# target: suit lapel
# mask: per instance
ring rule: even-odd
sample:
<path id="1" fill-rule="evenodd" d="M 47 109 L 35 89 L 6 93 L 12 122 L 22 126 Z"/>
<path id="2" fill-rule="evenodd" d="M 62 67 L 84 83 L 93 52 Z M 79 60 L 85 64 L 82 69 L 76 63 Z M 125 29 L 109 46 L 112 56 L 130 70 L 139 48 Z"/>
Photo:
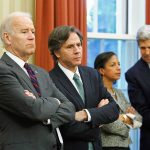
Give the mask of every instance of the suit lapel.
<path id="1" fill-rule="evenodd" d="M 20 66 L 15 62 L 7 55 L 5 54 L 7 53 L 4 53 L 1 59 L 2 60 L 9 66 L 11 67 L 13 72 L 15 72 L 15 73 L 17 76 L 20 82 L 24 82 L 26 85 L 27 86 L 28 86 L 30 90 L 31 88 L 31 93 L 32 91 L 35 96 L 38 96 L 36 91 L 31 82 L 29 77 L 28 76 L 23 70 L 24 69 L 20 68 Z"/>
<path id="2" fill-rule="evenodd" d="M 54 70 L 55 70 L 55 72 L 58 78 L 56 79 L 59 80 L 59 81 L 64 88 L 70 93 L 70 96 L 71 94 L 74 101 L 75 102 L 76 102 L 82 107 L 84 107 L 84 105 L 83 101 L 80 96 L 76 89 L 75 88 L 72 84 L 71 82 L 60 68 L 58 65 L 57 65 Z"/>

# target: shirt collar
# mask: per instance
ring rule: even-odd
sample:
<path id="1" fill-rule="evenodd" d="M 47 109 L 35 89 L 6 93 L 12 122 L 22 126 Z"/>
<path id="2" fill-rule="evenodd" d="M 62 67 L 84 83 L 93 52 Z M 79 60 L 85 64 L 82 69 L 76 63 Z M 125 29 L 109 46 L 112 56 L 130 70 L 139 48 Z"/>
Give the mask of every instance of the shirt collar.
<path id="1" fill-rule="evenodd" d="M 24 66 L 25 62 L 23 60 L 9 52 L 8 50 L 6 53 L 12 60 L 14 60 L 22 69 Z"/>
<path id="2" fill-rule="evenodd" d="M 78 67 L 77 68 L 76 72 L 74 73 L 74 72 L 71 71 L 63 66 L 58 62 L 58 65 L 65 74 L 70 80 L 72 80 L 74 75 L 76 73 L 81 79 Z"/>

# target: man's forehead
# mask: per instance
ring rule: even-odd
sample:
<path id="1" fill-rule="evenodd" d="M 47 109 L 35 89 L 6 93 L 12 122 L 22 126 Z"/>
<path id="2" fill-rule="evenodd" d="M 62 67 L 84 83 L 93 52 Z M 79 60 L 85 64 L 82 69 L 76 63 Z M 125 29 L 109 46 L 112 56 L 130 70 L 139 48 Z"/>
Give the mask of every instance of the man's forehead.
<path id="1" fill-rule="evenodd" d="M 33 26 L 34 27 L 32 20 L 30 18 L 26 17 L 16 16 L 18 17 L 14 17 L 12 20 L 12 24 L 15 26 Z"/>
<path id="2" fill-rule="evenodd" d="M 80 40 L 79 36 L 75 33 L 74 32 L 70 34 L 68 39 L 67 39 L 65 43 L 68 44 L 72 43 L 76 43 L 80 42 Z"/>
<path id="3" fill-rule="evenodd" d="M 139 40 L 139 44 L 150 44 L 150 39 L 146 40 Z"/>

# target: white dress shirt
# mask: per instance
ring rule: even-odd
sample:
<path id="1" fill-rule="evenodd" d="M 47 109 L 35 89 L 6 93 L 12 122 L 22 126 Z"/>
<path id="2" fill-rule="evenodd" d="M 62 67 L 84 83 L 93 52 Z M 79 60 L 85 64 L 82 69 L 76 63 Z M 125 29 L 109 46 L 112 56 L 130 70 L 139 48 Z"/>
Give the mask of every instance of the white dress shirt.
<path id="1" fill-rule="evenodd" d="M 24 64 L 27 63 L 23 61 L 23 60 L 9 52 L 8 50 L 6 53 L 13 61 L 14 61 L 24 70 L 27 75 L 28 75 L 28 74 L 25 68 L 24 69 Z"/>

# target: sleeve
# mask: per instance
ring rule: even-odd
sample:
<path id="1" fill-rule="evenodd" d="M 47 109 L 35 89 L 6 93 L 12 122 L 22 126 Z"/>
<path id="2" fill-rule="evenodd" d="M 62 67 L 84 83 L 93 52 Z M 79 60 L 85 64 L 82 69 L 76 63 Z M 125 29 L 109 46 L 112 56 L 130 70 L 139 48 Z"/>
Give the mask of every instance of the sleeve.
<path id="1" fill-rule="evenodd" d="M 136 110 L 135 114 L 128 113 L 126 112 L 127 108 L 132 106 L 130 102 L 128 102 L 127 98 L 125 96 L 122 92 L 122 91 L 118 89 L 114 89 L 117 91 L 118 97 L 117 96 L 119 104 L 119 105 L 122 110 L 126 116 L 130 118 L 132 120 L 133 124 L 132 126 L 128 125 L 130 128 L 137 128 L 141 127 L 142 123 L 142 117 Z"/>
<path id="2" fill-rule="evenodd" d="M 65 138 L 74 139 L 86 141 L 90 141 L 92 139 L 94 140 L 95 138 L 96 140 L 99 133 L 98 131 L 100 130 L 96 130 L 99 128 L 92 128 L 90 123 L 86 122 L 81 122 L 73 121 L 69 123 L 62 126 L 61 125 L 61 129 L 60 127 L 61 131 Z"/>
<path id="3" fill-rule="evenodd" d="M 136 112 L 136 114 L 127 113 L 126 115 L 131 119 L 132 119 L 133 123 L 133 125 L 129 127 L 136 129 L 134 128 L 138 128 L 142 126 L 142 119 L 141 115 Z"/>
<path id="4" fill-rule="evenodd" d="M 121 121 L 120 120 L 116 120 L 115 122 L 108 124 L 104 125 L 101 127 L 102 129 L 103 130 L 108 134 L 110 135 L 113 134 L 121 136 L 127 138 L 129 135 L 129 130 L 130 130 L 128 126 Z"/>
<path id="5" fill-rule="evenodd" d="M 19 82 L 18 78 L 15 73 L 11 71 L 8 67 L 4 67 L 1 63 L 0 68 L 0 97 L 1 95 L 0 104 L 0 108 L 13 114 L 19 117 L 21 117 L 31 119 L 37 121 L 42 121 L 48 119 L 50 116 L 51 115 L 55 114 L 59 107 L 59 105 L 57 101 L 54 98 L 50 97 L 45 98 L 41 97 L 41 98 L 34 99 L 24 94 L 24 89 L 20 82 Z"/>
<path id="6" fill-rule="evenodd" d="M 103 84 L 101 76 L 100 76 L 98 72 L 98 77 L 97 84 L 99 85 L 98 88 L 99 98 L 99 102 L 103 99 L 108 99 L 109 101 L 109 103 L 108 104 L 103 106 L 104 107 L 97 107 L 88 109 L 89 112 L 91 116 L 91 122 L 93 127 L 95 126 L 99 126 L 99 125 L 111 123 L 118 119 L 119 115 L 119 111 L 118 106 L 112 97 L 106 89 Z"/>
<path id="7" fill-rule="evenodd" d="M 144 93 L 142 88 L 141 88 L 140 84 L 136 78 L 131 74 L 133 73 L 128 73 L 128 72 L 124 75 L 126 75 L 126 80 L 128 84 L 128 90 L 129 98 L 131 102 L 131 103 L 136 110 L 142 115 L 143 119 L 142 121 L 145 127 L 150 128 L 150 109 L 149 102 L 148 104 L 145 97 L 145 93 Z"/>
<path id="8" fill-rule="evenodd" d="M 65 97 L 55 85 L 51 79 L 48 73 L 46 73 L 46 78 L 48 79 L 49 87 L 48 85 L 49 89 L 49 94 L 51 90 L 52 91 L 51 95 L 56 99 L 57 97 L 57 101 L 58 99 L 60 103 L 58 108 L 55 113 L 54 112 L 51 116 L 50 114 L 50 119 L 52 127 L 55 128 L 71 121 L 75 119 L 75 108 L 73 104 Z"/>

